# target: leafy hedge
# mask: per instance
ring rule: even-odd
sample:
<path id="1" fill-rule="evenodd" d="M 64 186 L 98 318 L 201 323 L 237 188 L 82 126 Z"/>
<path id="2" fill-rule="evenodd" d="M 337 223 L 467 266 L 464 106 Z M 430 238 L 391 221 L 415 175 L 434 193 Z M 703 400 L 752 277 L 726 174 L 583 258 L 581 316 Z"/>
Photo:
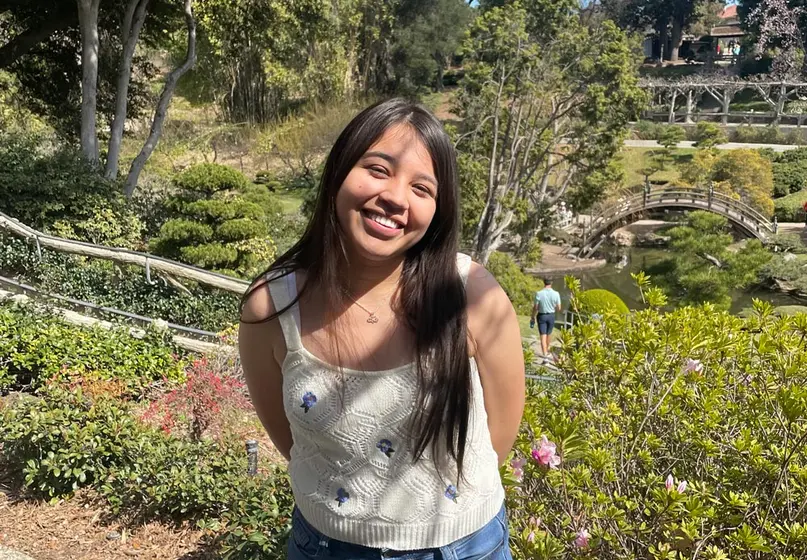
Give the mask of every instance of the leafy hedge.
<path id="1" fill-rule="evenodd" d="M 807 190 L 802 190 L 774 200 L 774 214 L 779 222 L 803 222 L 805 218 L 805 213 L 803 209 L 803 205 L 807 200 Z"/>
<path id="2" fill-rule="evenodd" d="M 247 476 L 247 458 L 241 441 L 220 442 L 214 440 L 190 441 L 174 437 L 140 423 L 132 405 L 106 396 L 91 398 L 80 390 L 67 391 L 57 385 L 42 392 L 42 397 L 22 396 L 0 403 L 0 457 L 10 472 L 21 474 L 28 489 L 44 498 L 57 499 L 84 487 L 94 488 L 107 500 L 112 511 L 129 520 L 198 520 L 202 526 L 215 530 L 210 537 L 225 558 L 284 558 L 286 536 L 289 530 L 292 501 L 288 476 L 284 469 L 270 466 L 254 477 Z"/>
<path id="3" fill-rule="evenodd" d="M 182 351 L 171 344 L 165 331 L 148 329 L 143 338 L 135 338 L 123 327 L 110 330 L 97 326 L 90 328 L 77 328 L 52 315 L 44 315 L 29 306 L 4 301 L 0 303 L 0 394 L 23 388 L 38 388 L 55 379 L 68 379 L 72 377 L 106 380 L 116 380 L 124 384 L 126 392 L 137 394 L 148 384 L 160 379 L 181 380 L 184 376 Z"/>
<path id="4" fill-rule="evenodd" d="M 190 294 L 165 281 L 159 273 L 152 273 L 152 285 L 147 282 L 144 268 L 133 265 L 120 265 L 107 261 L 85 258 L 42 249 L 42 262 L 38 259 L 35 246 L 20 239 L 0 232 L 0 274 L 12 277 L 45 291 L 169 322 L 212 332 L 218 332 L 238 321 L 238 295 L 187 282 Z"/>
<path id="5" fill-rule="evenodd" d="M 488 271 L 494 276 L 510 299 L 518 315 L 531 315 L 534 300 L 535 292 L 543 288 L 543 282 L 532 276 L 525 273 L 508 254 L 495 251 L 490 257 L 487 266 Z"/>
<path id="6" fill-rule="evenodd" d="M 698 557 L 708 559 L 799 558 L 807 548 L 807 394 L 807 315 L 777 318 L 769 305 L 757 302 L 754 318 L 740 319 L 709 305 L 681 308 L 665 315 L 652 308 L 627 315 L 609 315 L 602 322 L 582 323 L 563 335 L 559 364 L 563 385 L 533 388 L 528 397 L 523 427 L 516 444 L 516 470 L 506 469 L 514 549 L 516 558 L 565 559 L 579 557 L 604 559 L 643 558 L 655 560 Z"/>

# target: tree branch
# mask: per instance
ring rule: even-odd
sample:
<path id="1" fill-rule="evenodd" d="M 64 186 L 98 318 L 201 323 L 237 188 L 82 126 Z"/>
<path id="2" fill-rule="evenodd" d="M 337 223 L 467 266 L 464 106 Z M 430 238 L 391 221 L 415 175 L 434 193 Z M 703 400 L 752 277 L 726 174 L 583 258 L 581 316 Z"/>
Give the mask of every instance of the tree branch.
<path id="1" fill-rule="evenodd" d="M 167 110 L 178 81 L 187 71 L 193 67 L 196 61 L 196 24 L 192 9 L 192 0 L 184 0 L 184 6 L 185 18 L 188 31 L 188 46 L 186 58 L 182 65 L 174 69 L 168 76 L 157 106 L 149 135 L 140 152 L 131 165 L 125 184 L 125 193 L 127 197 L 131 197 L 137 185 L 139 175 L 157 144 L 162 132 L 162 127 L 167 114 Z"/>

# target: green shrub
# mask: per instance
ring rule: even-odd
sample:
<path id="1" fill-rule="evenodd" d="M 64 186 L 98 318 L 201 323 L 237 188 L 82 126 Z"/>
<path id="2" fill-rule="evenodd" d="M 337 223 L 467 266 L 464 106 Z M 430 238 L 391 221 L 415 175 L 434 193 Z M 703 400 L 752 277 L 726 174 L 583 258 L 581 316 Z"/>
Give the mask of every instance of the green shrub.
<path id="1" fill-rule="evenodd" d="M 693 136 L 693 140 L 695 141 L 695 146 L 699 148 L 709 148 L 726 142 L 727 138 L 720 126 L 714 123 L 702 121 L 697 123 Z"/>
<path id="2" fill-rule="evenodd" d="M 240 172 L 230 167 L 218 164 L 205 163 L 192 166 L 177 176 L 174 180 L 176 186 L 188 195 L 195 194 L 208 197 L 223 191 L 235 191 L 244 192 L 249 184 L 248 179 Z"/>
<path id="3" fill-rule="evenodd" d="M 619 296 L 605 289 L 591 289 L 582 292 L 578 299 L 578 306 L 579 312 L 585 315 L 597 314 L 603 315 L 609 312 L 614 312 L 620 314 L 629 314 L 629 309 Z"/>
<path id="4" fill-rule="evenodd" d="M 59 236 L 112 246 L 134 247 L 139 243 L 143 224 L 128 206 L 120 182 L 106 180 L 86 163 L 78 152 L 61 146 L 49 149 L 38 136 L 0 135 L 0 210 L 29 226 Z"/>
<path id="5" fill-rule="evenodd" d="M 551 559 L 590 558 L 613 560 L 624 558 L 667 559 L 693 557 L 694 550 L 711 559 L 797 558 L 807 547 L 803 504 L 807 502 L 807 388 L 807 315 L 777 318 L 769 305 L 757 303 L 755 316 L 745 320 L 717 310 L 713 306 L 687 307 L 663 314 L 652 308 L 627 315 L 611 315 L 599 322 L 583 322 L 563 336 L 559 363 L 563 385 L 530 388 L 515 455 L 526 462 L 519 473 L 506 469 L 514 557 Z"/>
<path id="6" fill-rule="evenodd" d="M 639 139 L 648 140 L 658 140 L 660 136 L 664 126 L 663 124 L 657 123 L 650 121 L 643 121 L 639 120 L 636 124 L 633 129 L 634 136 Z"/>
<path id="7" fill-rule="evenodd" d="M 778 316 L 790 316 L 807 313 L 807 306 L 797 305 L 787 305 L 785 306 L 778 306 L 773 309 L 773 313 Z"/>
<path id="8" fill-rule="evenodd" d="M 190 168 L 176 178 L 175 183 L 179 191 L 165 199 L 165 206 L 173 212 L 173 217 L 163 224 L 157 237 L 150 241 L 150 250 L 162 256 L 224 273 L 251 277 L 267 266 L 275 258 L 275 246 L 268 234 L 272 225 L 283 222 L 282 207 L 265 186 L 250 184 L 241 173 L 228 167 L 214 164 L 204 164 Z"/>
<path id="9" fill-rule="evenodd" d="M 803 207 L 804 203 L 807 202 L 807 190 L 802 190 L 774 200 L 774 214 L 779 222 L 803 222 L 805 215 Z"/>
<path id="10" fill-rule="evenodd" d="M 98 326 L 90 328 L 72 326 L 55 317 L 42 314 L 31 307 L 4 301 L 0 303 L 0 364 L 0 394 L 10 389 L 37 388 L 54 379 L 65 379 L 75 376 L 96 379 L 116 379 L 126 383 L 130 392 L 137 393 L 146 385 L 164 378 L 178 380 L 184 378 L 183 361 L 177 358 L 179 349 L 170 344 L 167 333 L 149 327 L 143 338 L 133 338 L 125 327 L 108 330 Z"/>
<path id="11" fill-rule="evenodd" d="M 543 288 L 543 283 L 538 279 L 523 272 L 509 255 L 499 252 L 494 252 L 490 257 L 487 266 L 488 271 L 495 277 L 509 298 L 519 315 L 531 315 L 534 301 L 535 292 Z"/>
<path id="12" fill-rule="evenodd" d="M 774 196 L 781 197 L 807 188 L 807 148 L 799 148 L 794 150 L 790 150 L 776 155 L 773 161 L 774 191 Z"/>
<path id="13" fill-rule="evenodd" d="M 743 143 L 755 143 L 786 144 L 798 138 L 786 135 L 777 127 L 771 126 L 760 127 L 743 125 L 735 128 L 731 141 Z"/>

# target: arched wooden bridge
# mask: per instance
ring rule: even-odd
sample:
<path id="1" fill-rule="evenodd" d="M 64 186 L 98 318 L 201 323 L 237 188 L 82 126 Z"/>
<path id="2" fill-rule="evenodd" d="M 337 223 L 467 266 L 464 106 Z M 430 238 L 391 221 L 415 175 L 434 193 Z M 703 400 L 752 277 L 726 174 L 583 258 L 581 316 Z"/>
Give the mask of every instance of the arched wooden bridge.
<path id="1" fill-rule="evenodd" d="M 725 217 L 741 230 L 750 236 L 763 240 L 777 231 L 776 220 L 771 221 L 756 209 L 741 201 L 710 189 L 689 189 L 677 187 L 651 187 L 638 194 L 634 194 L 604 208 L 592 216 L 589 222 L 584 225 L 582 247 L 577 256 L 588 257 L 595 251 L 611 232 L 620 227 L 639 220 L 646 211 L 657 209 L 688 209 L 709 211 Z"/>

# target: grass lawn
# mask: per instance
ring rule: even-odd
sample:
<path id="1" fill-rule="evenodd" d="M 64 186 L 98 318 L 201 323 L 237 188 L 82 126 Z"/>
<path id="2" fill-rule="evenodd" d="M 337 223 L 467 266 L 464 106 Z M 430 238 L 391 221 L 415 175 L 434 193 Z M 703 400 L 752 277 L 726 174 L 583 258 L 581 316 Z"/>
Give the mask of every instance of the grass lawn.
<path id="1" fill-rule="evenodd" d="M 644 176 L 640 171 L 652 164 L 653 154 L 662 149 L 660 145 L 659 148 L 622 148 L 622 161 L 626 172 L 625 187 L 632 187 L 644 184 Z M 692 148 L 673 149 L 672 160 L 667 162 L 664 170 L 659 171 L 650 176 L 651 181 L 668 181 L 675 184 L 680 178 L 680 172 L 679 167 L 689 162 L 696 150 Z"/>
<path id="2" fill-rule="evenodd" d="M 289 214 L 297 212 L 300 208 L 303 202 L 304 193 L 300 190 L 288 190 L 286 191 L 273 193 L 282 206 L 284 212 Z"/>

